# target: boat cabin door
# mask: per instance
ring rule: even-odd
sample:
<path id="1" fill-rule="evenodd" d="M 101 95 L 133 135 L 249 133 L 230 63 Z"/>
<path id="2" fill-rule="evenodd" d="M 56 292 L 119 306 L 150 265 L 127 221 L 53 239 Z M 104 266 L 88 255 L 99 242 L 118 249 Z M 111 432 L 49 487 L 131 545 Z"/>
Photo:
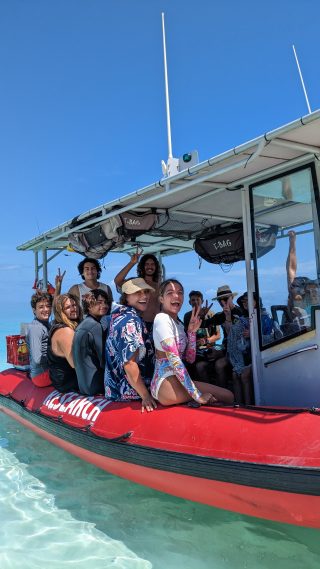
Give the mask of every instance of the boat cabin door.
<path id="1" fill-rule="evenodd" d="M 256 292 L 256 310 L 252 315 L 254 322 L 253 367 L 256 398 L 256 404 L 267 405 L 298 406 L 320 406 L 319 374 L 320 364 L 320 319 L 319 200 L 316 166 L 312 163 L 252 185 L 249 188 L 251 220 L 248 224 L 252 230 L 253 288 Z"/>

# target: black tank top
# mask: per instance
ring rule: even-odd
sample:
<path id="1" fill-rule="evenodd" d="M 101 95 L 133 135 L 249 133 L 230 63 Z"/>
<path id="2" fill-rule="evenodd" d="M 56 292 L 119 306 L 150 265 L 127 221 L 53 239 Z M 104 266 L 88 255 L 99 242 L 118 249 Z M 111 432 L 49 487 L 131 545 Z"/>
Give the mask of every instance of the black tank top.
<path id="1" fill-rule="evenodd" d="M 51 343 L 52 337 L 56 330 L 67 327 L 65 324 L 54 324 L 51 328 L 49 334 L 47 356 L 50 378 L 53 385 L 57 390 L 64 393 L 70 391 L 79 391 L 76 373 L 74 369 L 71 367 L 66 358 L 54 354 L 51 347 Z"/>

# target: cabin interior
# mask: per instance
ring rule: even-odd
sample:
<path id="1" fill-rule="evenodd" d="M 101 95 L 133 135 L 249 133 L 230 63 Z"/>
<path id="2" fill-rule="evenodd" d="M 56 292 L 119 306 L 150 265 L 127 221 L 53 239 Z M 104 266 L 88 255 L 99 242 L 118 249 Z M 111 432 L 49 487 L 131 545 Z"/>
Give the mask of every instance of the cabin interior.
<path id="1" fill-rule="evenodd" d="M 195 164 L 170 177 L 165 177 L 153 184 L 114 201 L 95 208 L 19 246 L 19 250 L 34 252 L 36 277 L 48 282 L 48 263 L 84 233 L 104 228 L 118 216 L 130 211 L 155 214 L 156 221 L 154 226 L 140 235 L 113 242 L 111 250 L 120 253 L 133 253 L 138 243 L 144 250 L 162 257 L 195 249 L 195 244 L 206 238 L 211 238 L 211 262 L 222 263 L 231 261 L 226 254 L 234 231 L 239 230 L 243 238 L 243 247 L 237 250 L 238 257 L 245 261 L 249 305 L 253 376 L 256 405 L 296 407 L 320 407 L 320 395 L 317 372 L 320 365 L 320 275 L 319 240 L 320 110 L 199 164 Z M 254 311 L 253 292 L 261 299 L 264 307 L 277 324 L 278 333 L 267 337 L 262 334 L 261 321 L 262 309 L 259 304 Z"/>

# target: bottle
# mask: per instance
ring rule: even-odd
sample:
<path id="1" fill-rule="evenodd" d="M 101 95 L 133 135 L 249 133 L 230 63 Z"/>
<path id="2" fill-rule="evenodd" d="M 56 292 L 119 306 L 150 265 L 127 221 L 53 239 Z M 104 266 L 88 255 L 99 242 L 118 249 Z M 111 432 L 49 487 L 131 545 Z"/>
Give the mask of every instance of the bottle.
<path id="1" fill-rule="evenodd" d="M 29 363 L 28 352 L 28 348 L 24 337 L 20 337 L 18 341 L 17 357 L 18 361 L 18 365 L 26 365 Z"/>

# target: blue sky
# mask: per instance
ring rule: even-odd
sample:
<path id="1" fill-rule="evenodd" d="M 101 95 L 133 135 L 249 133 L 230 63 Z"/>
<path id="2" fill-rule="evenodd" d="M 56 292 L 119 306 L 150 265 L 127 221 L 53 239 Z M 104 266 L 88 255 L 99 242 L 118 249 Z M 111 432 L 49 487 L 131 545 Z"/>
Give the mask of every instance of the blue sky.
<path id="1" fill-rule="evenodd" d="M 320 107 L 319 41 L 320 3 L 316 0 L 289 0 L 261 2 L 243 1 L 183 0 L 3 0 L 0 4 L 0 58 L 1 78 L 0 101 L 0 180 L 2 209 L 0 249 L 0 318 L 32 319 L 28 304 L 33 280 L 33 254 L 16 252 L 16 246 L 84 211 L 151 183 L 161 177 L 160 161 L 167 158 L 167 143 L 163 67 L 161 12 L 165 11 L 173 151 L 175 157 L 196 148 L 201 161 L 306 114 L 307 109 L 292 50 L 295 43 L 313 111 Z M 228 283 L 240 293 L 244 286 L 243 267 L 235 265 L 227 275 L 220 268 L 203 263 L 200 271 L 194 253 L 166 260 L 167 273 L 180 277 L 186 288 L 201 287 L 208 298 L 220 284 Z M 52 279 L 58 266 L 67 270 L 65 288 L 78 281 L 76 266 L 81 258 L 76 254 L 62 255 L 52 263 Z M 103 280 L 109 282 L 128 258 L 110 254 L 106 259 Z"/>

